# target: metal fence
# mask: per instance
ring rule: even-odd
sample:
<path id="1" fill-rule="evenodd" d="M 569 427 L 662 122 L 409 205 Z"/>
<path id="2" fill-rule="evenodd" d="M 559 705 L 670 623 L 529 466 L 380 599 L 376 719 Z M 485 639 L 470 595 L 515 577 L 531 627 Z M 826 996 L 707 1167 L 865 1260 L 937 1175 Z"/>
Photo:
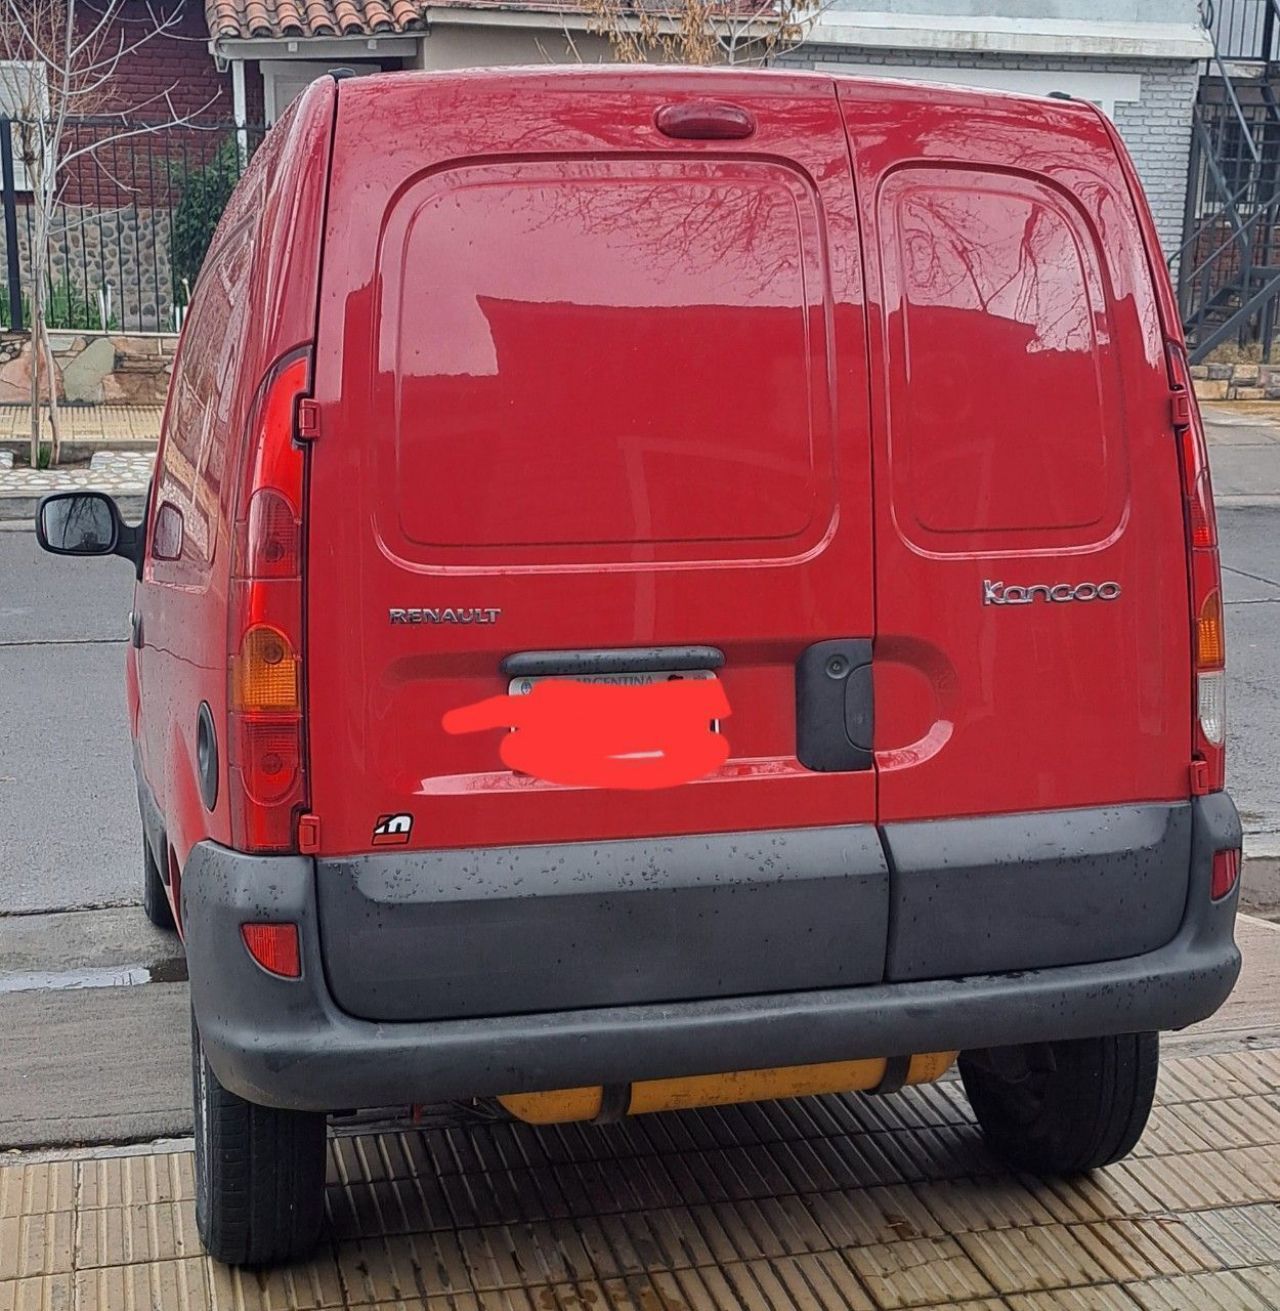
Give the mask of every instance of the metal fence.
<path id="1" fill-rule="evenodd" d="M 1280 53 L 1280 25 L 1277 21 L 1277 0 L 1205 0 L 1203 7 L 1207 26 L 1213 35 L 1222 59 L 1238 61 L 1275 61 Z"/>
<path id="2" fill-rule="evenodd" d="M 1184 241 L 1177 260 L 1179 303 L 1194 361 L 1232 339 L 1240 349 L 1257 349 L 1264 360 L 1269 360 L 1278 326 L 1277 301 L 1280 296 L 1280 119 L 1270 101 L 1260 97 L 1258 85 L 1245 85 L 1240 96 L 1229 96 L 1227 83 L 1206 78 L 1194 114 Z"/>
<path id="3" fill-rule="evenodd" d="M 59 156 L 58 197 L 51 223 L 45 300 L 50 327 L 74 331 L 161 331 L 178 329 L 208 240 L 233 185 L 265 133 L 265 127 L 210 119 L 176 126 L 97 117 L 66 123 Z M 36 227 L 32 188 L 41 159 L 34 124 L 0 118 L 0 186 L 4 208 L 0 228 L 0 327 L 29 327 L 31 252 Z"/>

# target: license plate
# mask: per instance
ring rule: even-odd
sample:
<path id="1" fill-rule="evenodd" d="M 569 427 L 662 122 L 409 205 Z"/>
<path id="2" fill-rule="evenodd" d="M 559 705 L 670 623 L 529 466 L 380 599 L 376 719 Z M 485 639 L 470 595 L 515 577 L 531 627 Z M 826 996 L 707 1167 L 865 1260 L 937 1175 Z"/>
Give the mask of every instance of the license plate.
<path id="1" fill-rule="evenodd" d="M 662 671 L 599 673 L 521 677 L 510 680 L 508 690 L 509 695 L 528 695 L 536 684 L 545 681 L 574 681 L 590 684 L 601 684 L 617 686 L 643 686 L 662 682 L 686 680 L 705 680 L 717 677 L 711 670 L 688 670 L 684 671 Z"/>

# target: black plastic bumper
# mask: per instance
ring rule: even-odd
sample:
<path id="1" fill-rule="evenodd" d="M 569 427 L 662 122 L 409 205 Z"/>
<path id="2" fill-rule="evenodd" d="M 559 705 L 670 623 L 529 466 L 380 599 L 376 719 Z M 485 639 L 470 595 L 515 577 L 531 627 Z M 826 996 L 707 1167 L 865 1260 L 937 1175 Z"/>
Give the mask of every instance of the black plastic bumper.
<path id="1" fill-rule="evenodd" d="M 379 1022 L 354 1018 L 335 1005 L 325 977 L 317 912 L 315 864 L 308 857 L 253 857 L 204 842 L 194 849 L 184 870 L 182 894 L 193 1003 L 208 1057 L 223 1084 L 257 1103 L 310 1110 L 380 1106 L 757 1068 L 1184 1027 L 1213 1013 L 1228 996 L 1241 966 L 1233 935 L 1237 892 L 1216 903 L 1209 900 L 1212 852 L 1240 843 L 1240 823 L 1229 797 L 1217 795 L 1192 802 L 1189 885 L 1181 925 L 1165 946 L 1123 959 L 1013 972 L 735 997 L 421 1022 Z M 253 962 L 241 944 L 240 924 L 266 920 L 291 921 L 299 926 L 304 976 L 295 982 L 270 976 Z"/>

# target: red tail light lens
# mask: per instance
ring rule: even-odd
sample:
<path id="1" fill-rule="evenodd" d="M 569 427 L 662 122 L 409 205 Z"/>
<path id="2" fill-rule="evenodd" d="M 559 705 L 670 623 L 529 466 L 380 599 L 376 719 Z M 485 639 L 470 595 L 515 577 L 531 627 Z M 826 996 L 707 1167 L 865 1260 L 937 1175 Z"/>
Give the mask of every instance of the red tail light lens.
<path id="1" fill-rule="evenodd" d="M 241 717 L 237 727 L 236 753 L 247 802 L 260 807 L 274 807 L 293 795 L 301 769 L 301 732 L 296 717 L 273 719 Z"/>
<path id="2" fill-rule="evenodd" d="M 246 575 L 257 578 L 290 578 L 300 573 L 301 553 L 301 526 L 294 506 L 276 489 L 264 488 L 253 493 L 250 503 L 244 565 Z"/>
<path id="3" fill-rule="evenodd" d="M 309 358 L 305 352 L 287 358 L 270 373 L 258 400 L 250 430 L 251 453 L 246 478 L 238 493 L 228 621 L 228 696 L 231 724 L 228 758 L 232 845 L 244 851 L 290 851 L 296 849 L 296 818 L 306 807 L 302 577 L 305 451 L 295 438 L 296 405 L 308 386 Z"/>
<path id="4" fill-rule="evenodd" d="M 250 923 L 241 926 L 242 938 L 251 957 L 265 970 L 280 977 L 295 979 L 301 976 L 300 950 L 297 926 L 292 923 Z"/>
<path id="5" fill-rule="evenodd" d="M 1229 894 L 1237 883 L 1240 871 L 1241 853 L 1239 849 L 1228 849 L 1215 852 L 1212 861 L 1211 894 L 1212 900 L 1218 900 Z"/>

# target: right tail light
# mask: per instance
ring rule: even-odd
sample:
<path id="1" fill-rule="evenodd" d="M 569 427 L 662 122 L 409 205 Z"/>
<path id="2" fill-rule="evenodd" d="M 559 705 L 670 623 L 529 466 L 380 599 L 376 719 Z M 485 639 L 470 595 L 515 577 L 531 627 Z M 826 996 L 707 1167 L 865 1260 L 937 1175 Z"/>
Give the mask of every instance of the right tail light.
<path id="1" fill-rule="evenodd" d="M 1179 344 L 1169 345 L 1170 375 L 1174 389 L 1175 423 L 1178 432 L 1191 589 L 1190 601 L 1194 635 L 1193 654 L 1196 688 L 1193 734 L 1193 791 L 1201 793 L 1223 790 L 1225 783 L 1226 694 L 1225 681 L 1225 636 L 1218 538 L 1205 435 L 1194 393 L 1185 349 Z"/>

